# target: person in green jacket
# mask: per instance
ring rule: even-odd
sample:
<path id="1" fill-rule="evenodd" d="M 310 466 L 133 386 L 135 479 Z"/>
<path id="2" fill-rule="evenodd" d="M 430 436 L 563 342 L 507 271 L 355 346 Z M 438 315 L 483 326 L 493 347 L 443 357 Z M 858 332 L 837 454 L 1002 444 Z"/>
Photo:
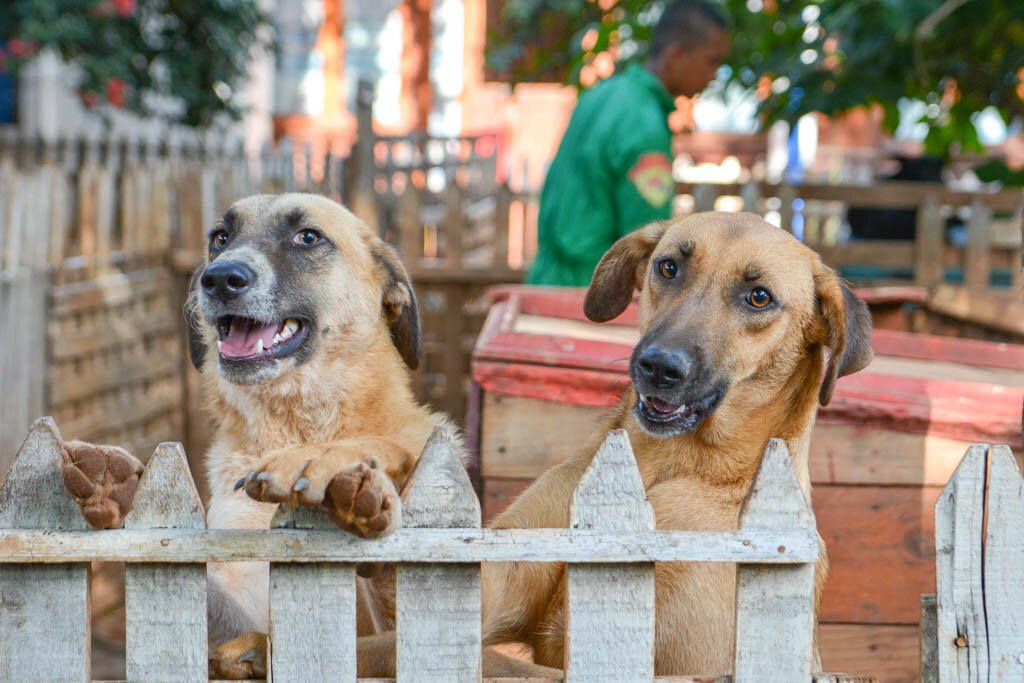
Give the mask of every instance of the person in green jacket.
<path id="1" fill-rule="evenodd" d="M 536 284 L 586 287 L 600 258 L 618 238 L 652 221 L 669 218 L 674 190 L 671 159 L 671 134 L 666 117 L 675 109 L 675 96 L 695 96 L 712 80 L 729 51 L 726 19 L 717 5 L 706 0 L 681 0 L 666 7 L 652 34 L 650 53 L 643 66 L 634 64 L 582 93 L 545 179 L 540 200 L 538 224 L 538 252 L 526 282 Z"/>

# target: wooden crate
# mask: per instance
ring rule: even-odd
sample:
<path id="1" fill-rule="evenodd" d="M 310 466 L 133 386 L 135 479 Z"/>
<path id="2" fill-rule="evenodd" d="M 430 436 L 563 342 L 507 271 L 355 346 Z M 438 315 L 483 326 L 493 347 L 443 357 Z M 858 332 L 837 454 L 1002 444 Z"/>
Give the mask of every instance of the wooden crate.
<path id="1" fill-rule="evenodd" d="M 839 380 L 831 404 L 821 409 L 812 435 L 810 465 L 817 525 L 830 550 L 831 573 L 821 612 L 824 666 L 828 670 L 855 670 L 877 675 L 882 681 L 912 681 L 918 679 L 920 595 L 934 591 L 934 503 L 971 441 L 1021 445 L 1020 409 L 1024 395 L 1024 347 L 876 329 L 873 339 L 877 357 L 868 369 Z M 507 286 L 491 292 L 496 299 L 473 355 L 473 379 L 479 387 L 479 451 L 485 521 L 498 513 L 539 474 L 569 455 L 626 388 L 628 360 L 637 337 L 635 304 L 610 325 L 591 324 L 582 315 L 582 291 Z"/>

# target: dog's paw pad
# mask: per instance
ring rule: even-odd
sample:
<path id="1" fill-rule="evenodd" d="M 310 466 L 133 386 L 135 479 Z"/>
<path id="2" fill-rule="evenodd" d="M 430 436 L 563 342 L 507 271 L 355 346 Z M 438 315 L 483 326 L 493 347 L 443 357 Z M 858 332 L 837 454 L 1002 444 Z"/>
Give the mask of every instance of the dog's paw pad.
<path id="1" fill-rule="evenodd" d="M 401 508 L 399 495 L 392 481 L 381 471 L 375 458 L 368 457 L 338 473 L 328 485 L 324 499 L 324 504 L 332 520 L 341 528 L 364 538 L 373 538 L 384 534 L 399 525 Z"/>
<path id="2" fill-rule="evenodd" d="M 267 678 L 267 634 L 253 631 L 224 643 L 214 649 L 209 658 L 209 675 L 211 679 L 221 679 L 238 680 Z"/>
<path id="3" fill-rule="evenodd" d="M 118 447 L 95 445 L 79 441 L 62 442 L 62 459 L 61 470 L 65 488 L 78 504 L 84 517 L 91 526 L 102 529 L 115 528 L 120 526 L 131 507 L 143 466 L 135 457 Z"/>

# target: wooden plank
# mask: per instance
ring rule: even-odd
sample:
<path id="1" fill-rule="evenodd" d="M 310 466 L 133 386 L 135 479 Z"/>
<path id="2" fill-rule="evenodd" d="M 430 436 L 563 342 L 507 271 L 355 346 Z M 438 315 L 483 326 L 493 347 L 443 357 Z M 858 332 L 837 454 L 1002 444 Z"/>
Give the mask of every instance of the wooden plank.
<path id="1" fill-rule="evenodd" d="M 942 257 L 945 240 L 944 224 L 939 213 L 939 205 L 935 195 L 929 193 L 917 210 L 915 247 L 914 258 L 914 275 L 915 283 L 928 286 L 940 283 L 943 278 L 943 266 Z"/>
<path id="2" fill-rule="evenodd" d="M 356 681 L 356 573 L 354 563 L 334 564 L 284 564 L 272 563 L 270 567 L 270 628 L 272 671 L 275 679 L 286 681 Z M 328 517 L 322 508 L 290 508 L 282 505 L 272 520 L 270 528 L 317 529 L 345 536 Z"/>
<path id="3" fill-rule="evenodd" d="M 85 399 L 112 389 L 158 380 L 164 377 L 175 375 L 180 370 L 181 358 L 173 339 L 167 338 L 168 344 L 161 344 L 157 347 L 164 350 L 169 344 L 174 351 L 167 353 L 158 353 L 148 357 L 141 354 L 135 355 L 132 362 L 117 367 L 115 363 L 105 363 L 98 367 L 91 362 L 88 369 L 81 372 L 74 372 L 74 366 L 51 367 L 48 380 L 50 388 L 49 401 L 51 406 L 58 406 L 69 401 Z"/>
<path id="4" fill-rule="evenodd" d="M 51 321 L 50 334 L 52 345 L 51 356 L 56 359 L 62 359 L 86 355 L 100 350 L 118 346 L 134 344 L 147 337 L 176 332 L 177 322 L 169 312 L 170 306 L 161 306 L 149 316 L 137 318 L 128 325 L 123 325 L 116 328 L 107 326 L 89 329 L 77 334 L 64 334 Z"/>
<path id="5" fill-rule="evenodd" d="M 126 675 L 129 680 L 207 681 L 207 573 L 205 563 L 189 564 L 127 565 L 125 572 Z M 194 486 L 183 449 L 179 443 L 162 443 L 156 449 L 140 479 L 133 505 L 124 522 L 125 529 L 205 529 L 205 515 L 202 503 Z"/>
<path id="6" fill-rule="evenodd" d="M 173 530 L 160 531 L 116 530 L 101 534 L 72 532 L 56 534 L 30 530 L 0 530 L 0 553 L 8 562 L 50 563 L 66 561 L 176 562 L 227 561 L 309 562 L 370 562 L 377 563 L 418 562 L 425 557 L 443 563 L 517 562 L 633 563 L 691 561 L 792 564 L 813 561 L 818 555 L 817 535 L 804 531 L 739 531 L 717 532 L 657 530 L 647 533 L 571 531 L 562 529 L 443 529 L 397 530 L 390 535 L 370 541 L 318 531 L 294 530 L 210 530 L 203 531 Z"/>
<path id="7" fill-rule="evenodd" d="M 567 681 L 650 681 L 654 674 L 654 608 L 655 588 L 653 564 L 625 565 L 608 564 L 580 565 L 569 563 L 567 574 L 567 599 L 565 668 Z M 573 496 L 570 518 L 571 529 L 610 530 L 642 532 L 654 529 L 655 519 L 625 430 L 614 430 L 609 433 L 581 478 Z"/>
<path id="8" fill-rule="evenodd" d="M 987 631 L 987 658 L 991 680 L 1024 680 L 1024 622 L 1020 619 L 1024 609 L 1024 530 L 1020 522 L 1024 517 L 1024 483 L 1012 452 L 1005 446 L 993 446 L 990 451 L 990 467 L 987 488 L 985 535 L 983 557 L 983 576 L 973 579 L 982 582 L 984 593 L 984 615 Z"/>
<path id="9" fill-rule="evenodd" d="M 821 608 L 821 620 L 837 622 L 881 624 L 917 624 L 920 613 L 919 595 L 933 591 L 935 561 L 933 541 L 934 505 L 941 490 L 935 487 L 818 486 L 814 487 L 812 498 L 819 531 L 829 551 L 830 571 Z"/>
<path id="10" fill-rule="evenodd" d="M 114 274 L 86 281 L 55 285 L 51 291 L 53 316 L 62 316 L 103 306 L 111 307 L 125 304 L 137 298 L 143 298 L 159 293 L 166 293 L 174 282 L 170 273 L 164 268 L 153 268 Z"/>
<path id="11" fill-rule="evenodd" d="M 918 679 L 918 647 L 919 635 L 917 626 L 877 625 L 822 623 L 820 627 L 820 636 L 822 667 L 825 671 L 846 671 L 876 677 L 879 683 L 915 683 Z"/>
<path id="12" fill-rule="evenodd" d="M 483 489 L 481 502 L 484 525 L 488 525 L 495 517 L 501 513 L 524 491 L 535 481 L 531 478 L 484 478 L 483 483 Z"/>
<path id="13" fill-rule="evenodd" d="M 485 392 L 483 402 L 483 425 L 481 437 L 481 468 L 484 477 L 535 478 L 552 466 L 561 462 L 579 450 L 581 441 L 593 433 L 606 409 L 553 402 L 530 398 Z"/>
<path id="14" fill-rule="evenodd" d="M 865 240 L 833 246 L 815 246 L 814 250 L 818 252 L 823 262 L 830 267 L 837 268 L 844 266 L 868 264 L 885 267 L 906 267 L 914 262 L 915 247 L 913 242 L 907 241 L 900 241 Z"/>
<path id="15" fill-rule="evenodd" d="M 960 460 L 967 444 L 963 441 L 940 436 L 902 432 L 867 424 L 838 424 L 819 422 L 813 426 L 809 462 L 811 480 L 815 485 L 815 504 L 819 493 L 818 484 L 852 484 L 884 486 L 904 485 L 909 486 L 941 486 L 948 481 Z M 820 523 L 822 514 L 819 510 L 818 517 Z"/>
<path id="16" fill-rule="evenodd" d="M 396 603 L 397 657 L 396 673 L 399 679 L 421 681 L 471 681 L 479 679 L 481 650 L 480 615 L 480 565 L 408 564 L 397 567 Z M 479 529 L 481 525 L 480 507 L 459 454 L 459 447 L 451 428 L 436 427 L 411 473 L 408 486 L 402 497 L 402 518 L 404 527 L 412 529 L 434 528 Z"/>
<path id="17" fill-rule="evenodd" d="M 734 675 L 738 680 L 790 682 L 810 679 L 813 656 L 815 563 L 781 567 L 751 564 L 740 565 L 737 569 L 735 662 Z M 815 516 L 798 483 L 786 445 L 780 439 L 770 439 L 740 514 L 739 527 L 741 531 L 796 529 L 815 531 Z"/>
<path id="18" fill-rule="evenodd" d="M 989 236 L 992 213 L 979 196 L 971 203 L 971 214 L 967 228 L 967 236 L 966 261 L 964 271 L 964 282 L 967 286 L 984 287 L 989 286 Z"/>
<path id="19" fill-rule="evenodd" d="M 982 592 L 982 539 L 988 446 L 976 444 L 971 446 L 938 500 L 935 511 L 936 585 L 937 615 L 937 646 L 939 679 L 943 681 L 987 681 L 989 672 L 987 653 L 985 646 L 988 636 L 984 613 L 984 596 Z"/>
<path id="20" fill-rule="evenodd" d="M 920 645 L 919 651 L 920 655 L 920 678 L 923 683 L 938 683 L 937 622 L 937 603 L 935 594 L 922 594 L 921 601 Z"/>
<path id="21" fill-rule="evenodd" d="M 5 563 L 0 565 L 0 642 L 0 670 L 6 680 L 45 681 L 68 680 L 88 681 L 90 668 L 89 564 L 61 562 L 45 566 L 22 566 Z M 34 423 L 0 489 L 0 529 L 37 529 L 41 530 L 66 529 L 85 530 L 86 523 L 76 505 L 65 491 L 60 470 L 60 434 L 52 420 L 42 417 Z"/>
<path id="22" fill-rule="evenodd" d="M 990 289 L 975 290 L 950 284 L 941 284 L 934 288 L 926 307 L 933 312 L 1017 335 L 1024 335 L 1024 303 L 1021 303 L 1018 291 L 1002 291 Z"/>

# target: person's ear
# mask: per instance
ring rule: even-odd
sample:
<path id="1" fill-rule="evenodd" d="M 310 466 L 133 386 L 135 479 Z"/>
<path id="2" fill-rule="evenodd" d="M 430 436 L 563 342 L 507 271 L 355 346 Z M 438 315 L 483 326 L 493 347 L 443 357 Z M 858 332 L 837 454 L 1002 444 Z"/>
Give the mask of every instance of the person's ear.
<path id="1" fill-rule="evenodd" d="M 634 289 L 642 290 L 649 257 L 667 229 L 667 222 L 656 222 L 625 235 L 613 244 L 598 263 L 584 301 L 584 313 L 591 321 L 605 322 L 616 317 L 624 311 L 632 299 Z"/>

